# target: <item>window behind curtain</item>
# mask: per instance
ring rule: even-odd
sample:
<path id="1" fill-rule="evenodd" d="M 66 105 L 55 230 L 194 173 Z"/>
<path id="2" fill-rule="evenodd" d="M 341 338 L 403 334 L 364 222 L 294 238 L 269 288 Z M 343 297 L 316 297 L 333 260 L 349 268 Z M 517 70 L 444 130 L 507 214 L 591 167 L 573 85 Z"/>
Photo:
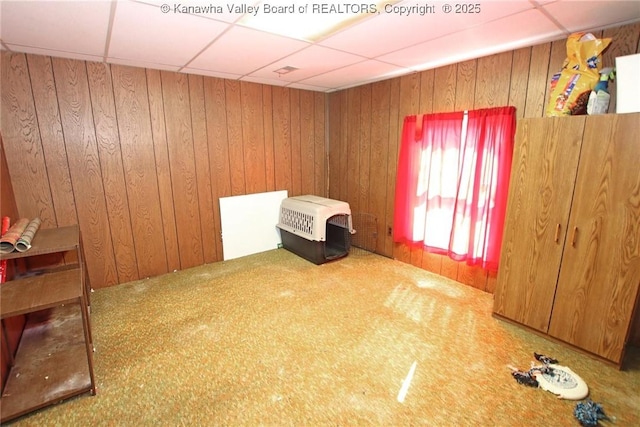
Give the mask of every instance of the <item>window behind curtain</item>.
<path id="1" fill-rule="evenodd" d="M 404 121 L 396 183 L 394 229 L 394 241 L 424 248 L 431 252 L 445 254 L 456 260 L 495 271 L 498 267 L 510 174 L 515 130 L 515 107 L 501 107 L 461 112 L 429 114 L 422 116 L 407 116 Z"/>

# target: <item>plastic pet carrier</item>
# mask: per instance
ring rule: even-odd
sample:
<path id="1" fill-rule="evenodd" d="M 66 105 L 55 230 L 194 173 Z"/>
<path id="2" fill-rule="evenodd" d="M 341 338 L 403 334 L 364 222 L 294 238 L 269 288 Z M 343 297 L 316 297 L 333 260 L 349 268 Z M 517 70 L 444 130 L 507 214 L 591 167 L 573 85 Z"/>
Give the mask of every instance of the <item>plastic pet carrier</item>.
<path id="1" fill-rule="evenodd" d="M 351 235 L 355 232 L 352 227 L 351 211 L 348 203 L 311 195 L 285 198 L 281 203 L 278 227 L 281 231 L 282 247 L 316 264 L 320 264 L 346 256 L 349 252 L 351 245 Z"/>

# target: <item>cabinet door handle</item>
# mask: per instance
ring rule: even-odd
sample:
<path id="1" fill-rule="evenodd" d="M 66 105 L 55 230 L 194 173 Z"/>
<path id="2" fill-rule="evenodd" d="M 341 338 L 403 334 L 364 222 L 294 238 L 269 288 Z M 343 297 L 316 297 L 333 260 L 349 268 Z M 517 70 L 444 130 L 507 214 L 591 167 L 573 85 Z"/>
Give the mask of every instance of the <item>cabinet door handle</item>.
<path id="1" fill-rule="evenodd" d="M 559 222 L 557 225 L 554 240 L 556 244 L 557 242 L 558 244 L 560 235 L 561 229 L 561 225 Z"/>
<path id="2" fill-rule="evenodd" d="M 578 229 L 577 225 L 576 227 L 574 227 L 571 240 L 571 246 L 574 247 L 575 247 L 577 235 Z"/>

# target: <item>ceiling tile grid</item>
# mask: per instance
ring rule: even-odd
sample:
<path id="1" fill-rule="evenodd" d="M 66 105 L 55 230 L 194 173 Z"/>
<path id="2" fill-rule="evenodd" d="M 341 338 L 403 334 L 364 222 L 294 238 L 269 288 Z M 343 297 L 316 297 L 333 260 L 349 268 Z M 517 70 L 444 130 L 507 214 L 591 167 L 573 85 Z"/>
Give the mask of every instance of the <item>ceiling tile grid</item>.
<path id="1" fill-rule="evenodd" d="M 611 27 L 640 21 L 640 1 L 510 0 L 491 0 L 461 3 L 456 14 L 456 3 L 448 1 L 386 1 L 367 4 L 368 13 L 358 17 L 351 14 L 364 5 L 332 0 L 270 0 L 228 1 L 210 0 L 177 2 L 172 0 L 18 1 L 0 0 L 0 47 L 5 50 L 182 72 L 324 92 L 329 92 L 496 53 L 564 38 L 573 32 Z M 333 15 L 346 14 L 351 20 L 312 38 L 275 34 L 290 29 L 310 12 L 313 19 L 324 19 Z M 269 19 L 284 18 L 280 27 L 268 32 L 250 27 L 249 17 L 260 14 Z M 296 68 L 288 73 L 277 71 L 285 67 Z"/>

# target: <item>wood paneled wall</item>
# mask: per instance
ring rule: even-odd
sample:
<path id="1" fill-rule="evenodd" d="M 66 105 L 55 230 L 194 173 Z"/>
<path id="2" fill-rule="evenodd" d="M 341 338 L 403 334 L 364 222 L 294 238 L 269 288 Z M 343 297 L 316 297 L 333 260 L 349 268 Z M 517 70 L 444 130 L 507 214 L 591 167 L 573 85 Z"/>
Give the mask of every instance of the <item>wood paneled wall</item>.
<path id="1" fill-rule="evenodd" d="M 391 235 L 398 149 L 403 120 L 408 115 L 512 105 L 517 107 L 517 117 L 543 117 L 548 95 L 548 83 L 555 72 L 559 71 L 566 56 L 566 39 L 547 43 L 463 62 L 401 77 L 357 87 L 330 94 L 328 117 L 330 182 L 329 197 L 349 202 L 354 213 L 371 213 L 377 218 L 377 231 L 376 252 L 417 266 L 489 292 L 494 292 L 496 274 L 455 262 L 448 258 L 394 243 Z M 640 52 L 640 24 L 636 24 L 595 32 L 597 37 L 612 37 L 612 43 L 603 56 L 603 66 L 615 66 L 615 57 Z M 615 84 L 612 99 L 610 111 L 615 111 Z"/>
<path id="2" fill-rule="evenodd" d="M 372 213 L 377 219 L 377 252 L 407 262 L 491 292 L 495 278 L 484 271 L 437 256 L 394 244 L 388 231 L 393 224 L 393 201 L 399 137 L 405 115 L 505 105 L 516 105 L 519 117 L 542 117 L 550 76 L 559 69 L 565 56 L 564 39 L 366 85 L 327 95 L 313 92 L 155 70 L 21 54 L 2 53 L 2 134 L 19 215 L 42 218 L 44 228 L 80 223 L 92 286 L 97 288 L 211 262 L 222 260 L 218 197 L 287 189 L 290 195 L 315 194 L 348 201 L 354 213 Z M 613 57 L 639 52 L 640 23 L 596 33 L 614 40 L 604 56 L 605 65 L 613 64 Z"/>
<path id="3" fill-rule="evenodd" d="M 78 223 L 83 236 L 87 265 L 92 286 L 97 288 L 222 260 L 219 198 L 285 189 L 292 195 L 308 194 L 327 195 L 325 113 L 327 96 L 321 93 L 163 71 L 56 58 L 2 52 L 2 135 L 19 215 L 26 217 L 41 217 L 44 229 Z"/>

